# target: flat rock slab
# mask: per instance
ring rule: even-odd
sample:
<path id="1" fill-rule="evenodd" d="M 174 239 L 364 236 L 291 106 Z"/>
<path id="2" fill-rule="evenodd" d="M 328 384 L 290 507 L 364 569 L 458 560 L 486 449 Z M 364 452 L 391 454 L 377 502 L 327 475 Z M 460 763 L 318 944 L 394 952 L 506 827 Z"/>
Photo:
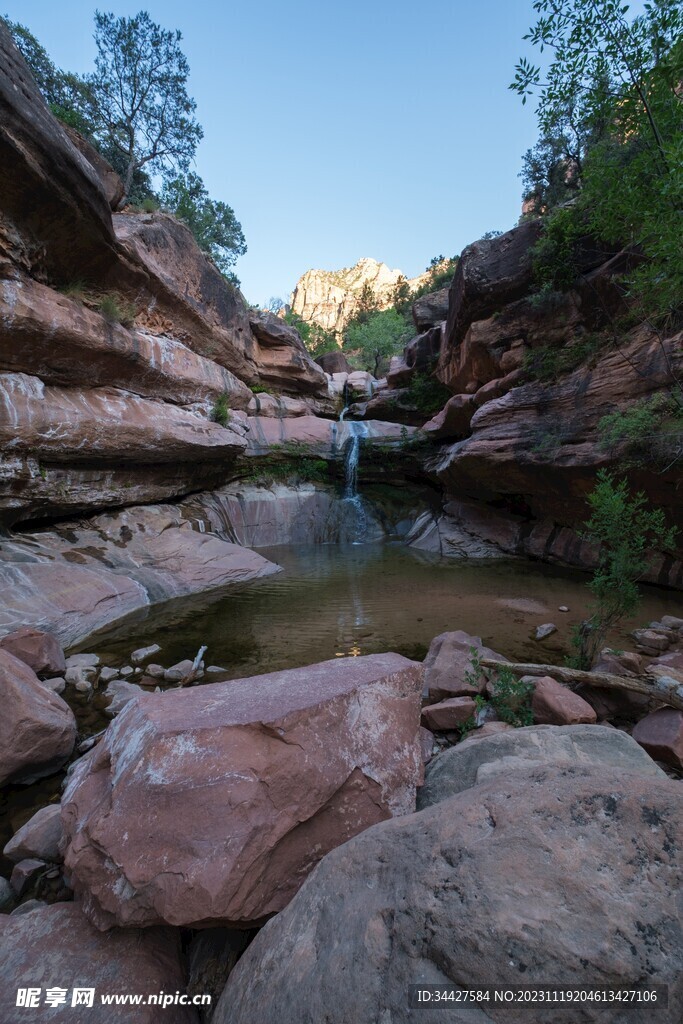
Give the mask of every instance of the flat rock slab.
<path id="1" fill-rule="evenodd" d="M 476 733 L 463 742 L 441 753 L 432 760 L 426 769 L 425 782 L 418 795 L 418 808 L 423 809 L 473 787 L 489 781 L 493 775 L 506 774 L 514 770 L 550 764 L 613 768 L 661 780 L 666 776 L 632 738 L 618 730 L 603 726 L 587 725 L 554 726 L 549 725 L 536 726 L 499 731 L 494 735 L 478 738 Z"/>
<path id="2" fill-rule="evenodd" d="M 380 820 L 412 812 L 422 765 L 419 729 L 422 666 L 392 653 L 347 659 L 337 659 L 298 669 L 146 696 L 130 702 L 95 747 L 75 768 L 62 801 L 67 873 L 88 917 L 99 927 L 167 923 L 179 925 L 252 924 L 284 908 L 323 854 Z"/>
<path id="3" fill-rule="evenodd" d="M 157 1024 L 161 1019 L 168 1024 L 197 1024 L 195 1010 L 180 1006 L 144 1006 L 102 1005 L 101 996 L 115 994 L 151 994 L 185 992 L 178 934 L 169 929 L 156 928 L 144 930 L 125 929 L 103 935 L 87 921 L 77 904 L 58 903 L 50 906 L 41 905 L 20 915 L 0 916 L 0 1023 L 5 1024 L 45 1024 Z M 17 988 L 33 987 L 41 990 L 39 1007 L 16 1007 Z M 93 1005 L 71 1006 L 74 988 L 95 988 Z M 51 988 L 66 990 L 66 1003 L 52 1008 L 44 1004 L 46 991 Z"/>
<path id="4" fill-rule="evenodd" d="M 537 767 L 500 777 L 416 814 L 377 825 L 327 855 L 287 908 L 262 929 L 232 972 L 211 1024 L 352 1024 L 407 1024 L 420 1019 L 460 1024 L 592 1024 L 679 1024 L 683 1014 L 683 922 L 675 900 L 683 879 L 683 791 L 676 781 L 641 776 L 606 766 Z M 484 1009 L 449 1007 L 432 1015 L 409 1009 L 407 995 L 410 984 L 517 987 L 547 984 L 550 978 L 555 985 L 630 988 L 652 983 L 669 985 L 669 1007 L 653 1011 L 650 1004 L 582 1003 L 578 1013 L 540 1003 Z"/>

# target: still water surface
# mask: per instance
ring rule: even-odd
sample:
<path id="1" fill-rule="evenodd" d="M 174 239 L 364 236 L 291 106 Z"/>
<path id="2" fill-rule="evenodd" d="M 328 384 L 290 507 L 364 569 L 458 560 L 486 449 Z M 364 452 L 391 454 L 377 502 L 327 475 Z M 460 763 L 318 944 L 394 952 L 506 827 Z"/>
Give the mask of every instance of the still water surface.
<path id="1" fill-rule="evenodd" d="M 568 649 L 572 625 L 586 616 L 589 597 L 586 574 L 521 560 L 469 562 L 430 559 L 398 544 L 318 545 L 259 549 L 261 554 L 284 568 L 280 574 L 249 584 L 246 589 L 219 597 L 181 600 L 126 622 L 89 643 L 107 665 L 124 663 L 134 648 L 155 642 L 163 649 L 156 658 L 166 666 L 194 655 L 202 643 L 207 645 L 206 663 L 225 667 L 225 679 L 305 665 L 337 656 L 362 655 L 390 650 L 422 659 L 434 635 L 457 628 L 482 637 L 486 644 L 512 659 L 542 661 Z M 629 646 L 626 631 L 667 613 L 680 614 L 683 610 L 682 595 L 645 587 L 643 604 L 635 621 L 628 623 L 612 640 L 620 646 Z M 558 626 L 558 634 L 541 645 L 531 638 L 536 626 L 551 621 Z M 559 605 L 569 606 L 570 613 L 559 612 Z"/>

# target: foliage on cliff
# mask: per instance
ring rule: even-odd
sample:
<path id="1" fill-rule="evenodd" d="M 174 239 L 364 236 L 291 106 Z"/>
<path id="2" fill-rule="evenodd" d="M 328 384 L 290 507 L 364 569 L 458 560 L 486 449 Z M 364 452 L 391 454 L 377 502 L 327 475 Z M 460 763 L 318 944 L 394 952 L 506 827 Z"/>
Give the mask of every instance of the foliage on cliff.
<path id="1" fill-rule="evenodd" d="M 683 262 L 679 253 L 683 224 L 683 6 L 679 0 L 661 0 L 646 4 L 643 13 L 629 20 L 627 7 L 613 0 L 536 0 L 534 7 L 540 17 L 525 38 L 553 56 L 544 72 L 524 58 L 517 66 L 515 79 L 510 87 L 524 98 L 536 94 L 540 143 L 526 155 L 524 173 L 527 197 L 537 211 L 546 211 L 573 196 L 575 204 L 549 213 L 549 231 L 559 217 L 564 222 L 556 232 L 564 236 L 587 229 L 604 242 L 632 247 L 640 261 L 624 282 L 629 303 L 641 316 L 666 322 L 679 315 L 683 301 Z"/>
<path id="2" fill-rule="evenodd" d="M 196 103 L 187 93 L 188 62 L 180 47 L 182 37 L 179 31 L 169 31 L 152 21 L 147 11 L 130 17 L 95 12 L 95 37 L 97 55 L 94 72 L 83 77 L 57 68 L 43 47 L 26 26 L 5 19 L 53 114 L 81 134 L 100 151 L 124 180 L 125 202 L 150 211 L 162 202 L 166 209 L 187 224 L 201 248 L 232 283 L 238 283 L 230 268 L 246 250 L 245 237 L 230 205 L 211 199 L 199 175 L 188 170 L 204 132 L 194 116 Z M 163 185 L 160 197 L 155 193 L 154 182 L 160 180 Z"/>

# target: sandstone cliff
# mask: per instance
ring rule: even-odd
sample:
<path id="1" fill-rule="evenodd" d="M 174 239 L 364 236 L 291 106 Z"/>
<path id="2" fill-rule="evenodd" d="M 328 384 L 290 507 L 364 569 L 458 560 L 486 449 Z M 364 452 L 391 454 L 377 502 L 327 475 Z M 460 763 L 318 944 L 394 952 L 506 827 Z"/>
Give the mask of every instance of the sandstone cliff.
<path id="1" fill-rule="evenodd" d="M 394 270 L 371 258 L 361 258 L 354 266 L 337 271 L 309 270 L 299 279 L 291 296 L 291 309 L 304 321 L 316 324 L 326 330 L 341 334 L 351 316 L 356 312 L 361 294 L 366 287 L 370 289 L 380 310 L 391 304 L 391 297 L 396 286 L 405 277 L 400 270 Z M 412 291 L 426 279 L 426 274 L 407 281 Z"/>
<path id="2" fill-rule="evenodd" d="M 237 455 L 245 449 L 246 418 L 238 415 L 249 406 L 252 386 L 274 387 L 285 392 L 327 396 L 326 376 L 308 355 L 298 334 L 271 317 L 251 318 L 243 298 L 206 258 L 185 226 L 166 214 L 111 214 L 118 192 L 116 175 L 100 156 L 52 117 L 4 24 L 0 21 L 0 519 L 4 524 L 174 497 L 228 480 Z M 231 412 L 225 425 L 212 421 L 212 409 L 220 398 Z"/>

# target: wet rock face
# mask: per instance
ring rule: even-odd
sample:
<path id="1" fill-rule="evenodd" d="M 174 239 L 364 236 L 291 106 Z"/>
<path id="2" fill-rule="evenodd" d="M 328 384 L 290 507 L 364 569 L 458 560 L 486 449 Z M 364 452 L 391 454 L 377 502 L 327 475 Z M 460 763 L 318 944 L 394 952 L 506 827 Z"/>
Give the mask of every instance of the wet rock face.
<path id="1" fill-rule="evenodd" d="M 41 684 L 34 672 L 24 663 L 7 651 L 0 650 L 0 699 L 3 707 L 0 716 L 0 786 L 6 782 L 28 782 L 49 774 L 60 768 L 72 752 L 76 736 L 76 722 L 68 705 L 56 694 Z"/>
<path id="2" fill-rule="evenodd" d="M 40 906 L 20 915 L 0 916 L 0 961 L 3 965 L 0 989 L 4 1022 L 21 1019 L 31 1024 L 40 1024 L 45 1020 L 69 1024 L 157 1024 L 161 1018 L 171 1024 L 196 1024 L 197 1018 L 194 1009 L 180 1006 L 103 1005 L 100 996 L 114 994 L 157 994 L 161 991 L 172 995 L 186 990 L 178 934 L 168 927 L 143 930 L 126 929 L 104 936 L 87 921 L 77 904 L 59 903 L 50 906 Z M 33 986 L 41 989 L 39 1006 L 16 1008 L 17 988 Z M 93 1005 L 71 1008 L 74 988 L 95 988 Z M 44 1004 L 46 989 L 66 989 L 66 1002 L 51 1009 Z"/>
<path id="3" fill-rule="evenodd" d="M 509 773 L 411 816 L 378 825 L 329 854 L 286 909 L 263 928 L 232 973 L 214 1016 L 215 1024 L 251 1024 L 275 1018 L 285 1024 L 345 1024 L 349 1021 L 413 1021 L 406 996 L 410 984 L 500 985 L 566 984 L 635 987 L 643 981 L 669 985 L 669 1009 L 660 1013 L 664 1024 L 677 1024 L 683 1012 L 683 925 L 674 900 L 683 875 L 683 794 L 678 783 L 603 767 L 549 765 Z M 567 1011 L 537 1004 L 480 1013 L 443 1010 L 448 1020 L 556 1024 L 567 1020 Z M 651 1007 L 581 1004 L 581 1022 L 645 1024 L 653 1019 Z"/>
<path id="4" fill-rule="evenodd" d="M 245 927 L 283 909 L 323 854 L 376 822 L 412 811 L 423 764 L 419 734 L 420 665 L 393 653 L 333 661 L 248 679 L 146 696 L 128 704 L 93 751 L 81 761 L 71 777 L 63 801 L 66 871 L 87 915 L 99 927 L 169 923 L 179 925 L 233 924 Z"/>
<path id="5" fill-rule="evenodd" d="M 0 554 L 0 634 L 9 633 L 23 622 L 32 621 L 53 633 L 64 646 L 74 645 L 99 628 L 135 610 L 173 598 L 235 585 L 279 571 L 277 566 L 256 553 L 213 534 L 196 532 L 184 516 L 182 506 L 152 505 L 124 510 L 19 536 L 3 542 Z"/>

